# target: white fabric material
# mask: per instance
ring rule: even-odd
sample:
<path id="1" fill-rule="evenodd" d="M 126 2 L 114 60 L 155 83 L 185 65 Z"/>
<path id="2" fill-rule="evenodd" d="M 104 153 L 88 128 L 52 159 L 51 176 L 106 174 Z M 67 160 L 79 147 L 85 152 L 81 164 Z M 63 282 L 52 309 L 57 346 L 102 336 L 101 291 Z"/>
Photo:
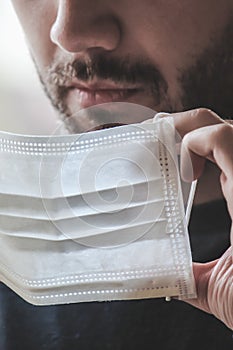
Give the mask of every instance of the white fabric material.
<path id="1" fill-rule="evenodd" d="M 0 133 L 0 239 L 1 243 L 0 266 L 1 279 L 22 297 L 33 304 L 42 305 L 99 300 L 127 299 L 176 296 L 180 298 L 195 297 L 195 290 L 189 242 L 177 162 L 174 125 L 169 117 L 151 122 L 124 126 L 77 135 L 45 137 L 24 136 Z"/>

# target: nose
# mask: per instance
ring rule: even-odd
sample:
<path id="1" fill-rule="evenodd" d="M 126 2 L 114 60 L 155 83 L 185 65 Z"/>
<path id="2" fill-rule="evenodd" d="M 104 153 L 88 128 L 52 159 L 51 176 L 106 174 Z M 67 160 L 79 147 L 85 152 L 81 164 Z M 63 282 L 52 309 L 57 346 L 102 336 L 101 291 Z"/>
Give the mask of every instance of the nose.
<path id="1" fill-rule="evenodd" d="M 55 21 L 51 27 L 50 36 L 51 40 L 62 49 L 67 52 L 76 53 L 96 48 L 111 51 L 115 50 L 119 44 L 121 33 L 119 21 L 117 19 L 111 12 L 106 9 L 108 1 L 103 2 L 99 0 L 58 0 L 58 7 Z"/>

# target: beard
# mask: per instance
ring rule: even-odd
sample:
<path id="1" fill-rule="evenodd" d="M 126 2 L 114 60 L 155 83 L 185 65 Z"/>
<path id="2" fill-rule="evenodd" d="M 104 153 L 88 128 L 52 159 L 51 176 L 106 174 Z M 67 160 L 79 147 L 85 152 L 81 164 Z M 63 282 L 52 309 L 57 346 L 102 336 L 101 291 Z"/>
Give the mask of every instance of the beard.
<path id="1" fill-rule="evenodd" d="M 233 109 L 233 47 L 232 43 L 233 37 L 233 15 L 230 22 L 226 27 L 225 30 L 221 36 L 216 42 L 213 40 L 212 44 L 205 50 L 195 64 L 182 74 L 180 78 L 180 85 L 181 83 L 183 93 L 182 98 L 182 103 L 184 110 L 202 107 L 211 109 L 224 119 L 232 119 Z"/>
<path id="2" fill-rule="evenodd" d="M 144 59 L 139 59 L 134 63 L 130 57 L 119 58 L 107 56 L 99 53 L 98 55 L 86 58 L 80 58 L 70 62 L 49 67 L 46 77 L 42 82 L 46 93 L 53 105 L 58 111 L 63 121 L 69 132 L 79 132 L 88 131 L 91 125 L 99 128 L 103 124 L 115 121 L 113 113 L 107 107 L 102 109 L 99 106 L 98 110 L 90 108 L 84 110 L 86 114 L 81 117 L 85 121 L 80 121 L 82 112 L 77 103 L 78 110 L 72 111 L 67 100 L 67 96 L 70 90 L 69 85 L 72 84 L 72 80 L 75 79 L 82 83 L 90 83 L 94 81 L 110 81 L 115 84 L 137 85 L 146 87 L 147 97 L 150 96 L 151 105 L 156 106 L 162 103 L 162 109 L 172 113 L 172 105 L 169 99 L 168 92 L 168 86 L 165 80 L 157 68 L 152 65 Z M 124 119 L 124 114 L 129 114 L 129 110 L 122 108 L 122 114 L 119 110 L 117 111 L 113 108 L 118 114 L 117 121 L 121 120 L 120 113 Z M 119 102 L 124 102 L 123 97 Z M 129 107 L 131 111 L 134 109 Z"/>
<path id="3" fill-rule="evenodd" d="M 142 58 L 135 61 L 131 57 L 117 58 L 102 54 L 94 55 L 87 58 L 80 57 L 73 61 L 66 61 L 66 63 L 53 64 L 48 69 L 44 79 L 37 68 L 44 89 L 52 104 L 57 109 L 66 128 L 70 133 L 87 131 L 79 127 L 78 122 L 74 120 L 72 112 L 66 99 L 69 90 L 68 86 L 74 78 L 86 83 L 95 80 L 109 80 L 115 83 L 138 84 L 146 87 L 148 95 L 150 95 L 156 110 L 171 113 L 202 107 L 204 107 L 212 110 L 225 119 L 231 118 L 233 107 L 233 100 L 232 96 L 233 86 L 232 71 L 233 73 L 233 47 L 232 43 L 233 33 L 233 21 L 230 21 L 221 35 L 218 39 L 214 38 L 208 46 L 196 60 L 193 65 L 181 71 L 178 76 L 180 95 L 175 101 L 169 96 L 169 88 L 168 83 L 160 71 L 159 68 Z"/>

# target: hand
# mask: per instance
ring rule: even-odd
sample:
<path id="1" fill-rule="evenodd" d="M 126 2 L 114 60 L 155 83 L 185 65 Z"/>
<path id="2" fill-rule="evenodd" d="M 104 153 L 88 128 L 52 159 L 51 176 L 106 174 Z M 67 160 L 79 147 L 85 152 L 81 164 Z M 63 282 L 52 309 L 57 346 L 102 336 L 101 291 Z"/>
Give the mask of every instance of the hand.
<path id="1" fill-rule="evenodd" d="M 218 166 L 221 172 L 220 181 L 223 193 L 227 203 L 231 219 L 233 219 L 233 126 L 225 122 L 214 113 L 206 109 L 200 109 L 196 110 L 174 114 L 175 127 L 183 138 L 181 149 L 181 173 L 183 178 L 188 181 L 192 180 L 187 168 L 188 158 L 191 158 L 193 169 L 193 176 L 195 179 L 200 177 L 203 171 L 206 159 L 210 160 Z M 223 322 L 230 328 L 233 329 L 233 227 L 231 230 L 231 245 L 227 251 L 217 260 L 204 264 L 194 263 L 193 266 L 197 290 L 197 299 L 185 300 L 194 306 L 214 315 Z"/>

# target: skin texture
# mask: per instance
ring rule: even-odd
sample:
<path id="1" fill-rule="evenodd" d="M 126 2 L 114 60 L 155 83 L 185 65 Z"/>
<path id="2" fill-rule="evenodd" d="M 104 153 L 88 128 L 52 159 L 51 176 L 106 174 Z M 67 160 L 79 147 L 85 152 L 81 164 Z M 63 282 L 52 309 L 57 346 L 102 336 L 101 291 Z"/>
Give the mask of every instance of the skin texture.
<path id="1" fill-rule="evenodd" d="M 185 166 L 188 154 L 192 159 L 195 178 L 201 177 L 206 158 L 215 164 L 220 170 L 220 184 L 228 205 L 229 213 L 233 219 L 233 128 L 208 109 L 197 109 L 182 113 L 182 111 L 202 106 L 212 109 L 223 118 L 230 117 L 233 109 L 232 97 L 233 85 L 232 75 L 233 63 L 232 37 L 233 33 L 233 0 L 223 0 L 220 5 L 219 0 L 143 0 L 120 0 L 116 1 L 106 0 L 12 0 L 25 32 L 31 54 L 36 66 L 45 91 L 60 114 L 69 132 L 83 132 L 93 127 L 92 116 L 84 119 L 72 119 L 81 108 L 104 102 L 115 101 L 138 103 L 158 111 L 175 112 L 174 117 L 176 128 L 183 137 L 182 150 L 183 177 L 189 180 Z M 233 330 L 233 289 L 232 246 L 219 260 L 205 264 L 193 264 L 199 298 L 190 302 L 195 306 L 213 314 Z M 125 124 L 134 120 L 123 120 Z"/>
<path id="2" fill-rule="evenodd" d="M 233 176 L 233 127 L 221 119 L 214 113 L 209 110 L 201 109 L 177 114 L 173 114 L 176 128 L 183 137 L 181 151 L 181 165 L 182 175 L 184 179 L 189 180 L 186 170 L 187 157 L 191 157 L 194 173 L 194 178 L 199 178 L 203 172 L 206 159 L 210 160 L 217 165 L 220 170 L 220 180 L 222 191 L 227 202 L 228 208 L 231 218 L 233 218 L 233 184 L 232 180 Z M 193 263 L 194 273 L 196 282 L 198 298 L 194 300 L 188 300 L 189 303 L 205 311 L 214 315 L 225 323 L 229 328 L 233 329 L 233 231 L 231 228 L 231 247 L 217 260 L 205 264 Z"/>
<path id="3" fill-rule="evenodd" d="M 74 124 L 69 117 L 75 115 L 81 108 L 107 101 L 128 101 L 149 107 L 157 111 L 175 112 L 203 106 L 210 108 L 224 117 L 230 116 L 232 109 L 231 91 L 233 90 L 233 83 L 228 72 L 232 71 L 233 57 L 232 37 L 233 33 L 233 4 L 231 0 L 222 1 L 220 6 L 218 0 L 166 0 L 147 0 L 142 2 L 138 0 L 121 0 L 117 1 L 101 0 L 96 1 L 72 0 L 12 0 L 24 29 L 30 50 L 46 92 L 60 112 L 71 132 L 88 131 L 92 126 L 92 120 L 76 120 Z M 109 84 L 113 82 L 119 87 L 129 88 L 135 86 L 139 91 L 129 96 L 120 95 L 108 90 L 102 98 L 98 90 L 105 88 L 103 82 Z M 81 90 L 67 88 L 75 82 L 79 84 L 87 83 L 90 91 L 89 100 L 85 99 L 85 93 Z M 133 119 L 121 122 L 132 123 Z"/>

